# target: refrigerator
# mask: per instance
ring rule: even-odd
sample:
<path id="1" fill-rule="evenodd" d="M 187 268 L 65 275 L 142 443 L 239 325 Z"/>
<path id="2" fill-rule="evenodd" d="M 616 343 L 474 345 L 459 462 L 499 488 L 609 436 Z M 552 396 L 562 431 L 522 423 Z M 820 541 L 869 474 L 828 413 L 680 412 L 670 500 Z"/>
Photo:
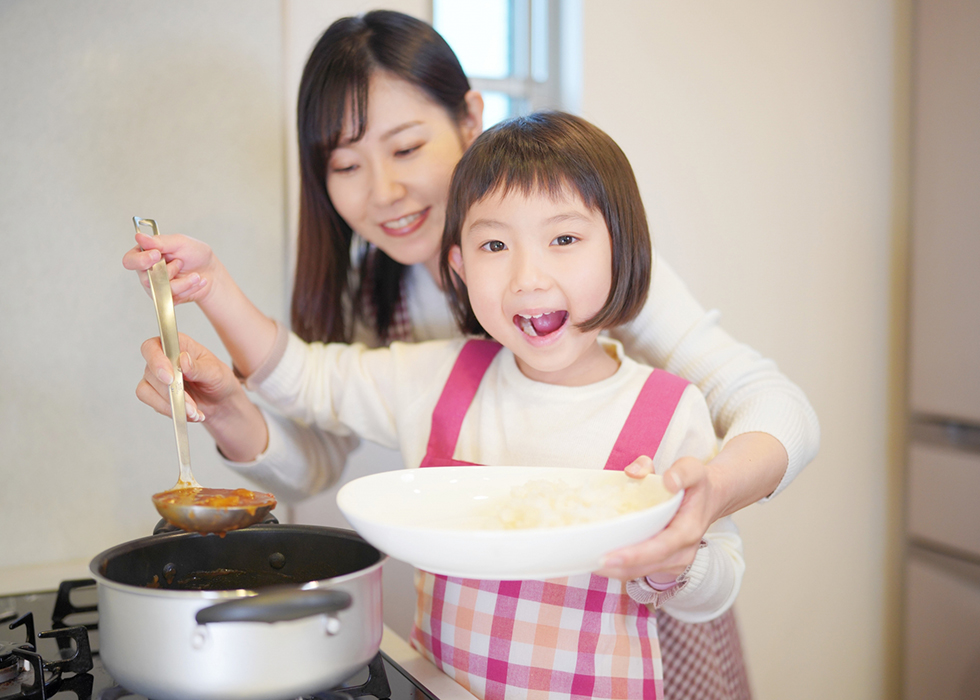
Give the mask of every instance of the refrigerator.
<path id="1" fill-rule="evenodd" d="M 908 411 L 909 419 L 906 484 L 903 682 L 905 700 L 980 700 L 980 39 L 980 3 L 973 0 L 915 0 L 913 7 L 911 209 Z"/>

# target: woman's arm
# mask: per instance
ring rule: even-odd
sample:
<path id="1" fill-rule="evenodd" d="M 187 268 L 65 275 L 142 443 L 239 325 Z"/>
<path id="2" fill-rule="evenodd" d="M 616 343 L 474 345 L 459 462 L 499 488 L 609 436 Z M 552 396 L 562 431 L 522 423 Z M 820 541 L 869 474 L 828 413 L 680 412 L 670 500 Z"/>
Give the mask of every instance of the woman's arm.
<path id="1" fill-rule="evenodd" d="M 717 434 L 724 436 L 722 452 L 711 463 L 719 468 L 700 473 L 678 473 L 682 486 L 710 490 L 706 505 L 714 516 L 709 522 L 753 502 L 773 496 L 787 486 L 815 455 L 819 445 L 819 423 L 804 393 L 778 370 L 775 364 L 746 345 L 738 343 L 720 328 L 718 312 L 705 312 L 670 267 L 659 257 L 655 262 L 652 285 L 647 304 L 637 319 L 611 333 L 622 342 L 628 355 L 684 377 L 696 385 L 705 396 Z M 700 484 L 704 477 L 711 483 Z"/>
<path id="2" fill-rule="evenodd" d="M 283 502 L 292 503 L 330 487 L 340 476 L 349 454 L 359 443 L 354 436 L 337 436 L 262 410 L 249 399 L 230 367 L 188 336 L 181 334 L 181 367 L 185 383 L 188 416 L 191 421 L 201 422 L 212 436 L 227 466 L 277 496 Z M 147 365 L 137 390 L 137 397 L 163 415 L 170 416 L 169 387 L 172 367 L 163 352 L 158 337 L 144 342 L 141 350 Z"/>

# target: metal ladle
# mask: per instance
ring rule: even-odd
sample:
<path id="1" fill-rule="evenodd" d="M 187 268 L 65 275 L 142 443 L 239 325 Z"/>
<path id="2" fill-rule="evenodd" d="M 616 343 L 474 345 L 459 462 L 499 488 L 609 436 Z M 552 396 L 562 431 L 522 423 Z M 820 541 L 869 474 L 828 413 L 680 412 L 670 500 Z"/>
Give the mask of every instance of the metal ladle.
<path id="1" fill-rule="evenodd" d="M 173 379 L 168 389 L 175 432 L 179 466 L 179 480 L 171 490 L 155 494 L 152 499 L 160 515 L 169 523 L 184 530 L 203 533 L 221 533 L 242 528 L 262 520 L 277 503 L 271 494 L 253 492 L 245 489 L 213 489 L 200 487 L 191 470 L 187 429 L 184 386 L 179 360 L 180 351 L 172 293 L 165 259 L 162 259 L 151 267 L 148 273 L 163 349 L 172 366 Z M 137 232 L 142 232 L 141 225 L 149 226 L 154 236 L 160 235 L 155 220 L 133 217 Z"/>

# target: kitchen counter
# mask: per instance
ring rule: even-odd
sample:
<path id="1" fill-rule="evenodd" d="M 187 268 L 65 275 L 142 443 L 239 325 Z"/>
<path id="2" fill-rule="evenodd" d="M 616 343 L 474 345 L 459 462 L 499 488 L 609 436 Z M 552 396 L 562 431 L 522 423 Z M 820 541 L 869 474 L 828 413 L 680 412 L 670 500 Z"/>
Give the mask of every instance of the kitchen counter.
<path id="1" fill-rule="evenodd" d="M 423 684 L 430 692 L 441 700 L 477 700 L 474 696 L 449 677 L 443 673 L 411 647 L 409 643 L 385 626 L 381 645 L 381 649 L 394 661 L 412 676 Z"/>

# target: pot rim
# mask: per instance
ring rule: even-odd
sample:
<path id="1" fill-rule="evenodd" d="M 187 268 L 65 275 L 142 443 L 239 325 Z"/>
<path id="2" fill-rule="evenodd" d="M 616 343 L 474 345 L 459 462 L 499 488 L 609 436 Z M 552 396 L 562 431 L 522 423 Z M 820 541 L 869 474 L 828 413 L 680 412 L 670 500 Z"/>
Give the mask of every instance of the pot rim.
<path id="1" fill-rule="evenodd" d="M 90 561 L 89 570 L 99 585 L 125 592 L 157 598 L 169 598 L 193 600 L 209 600 L 248 597 L 260 594 L 264 589 L 247 588 L 214 590 L 189 590 L 153 588 L 114 581 L 106 577 L 101 570 L 103 564 L 112 558 L 160 541 L 215 536 L 180 531 L 146 536 L 116 545 L 98 554 Z M 243 530 L 276 528 L 293 531 L 305 531 L 321 534 L 334 534 L 346 539 L 363 543 L 377 550 L 380 558 L 374 564 L 343 575 L 299 583 L 276 585 L 277 590 L 288 589 L 307 590 L 334 586 L 358 579 L 381 568 L 388 558 L 386 554 L 375 548 L 354 531 L 340 528 L 312 525 L 269 523 L 260 523 Z"/>

